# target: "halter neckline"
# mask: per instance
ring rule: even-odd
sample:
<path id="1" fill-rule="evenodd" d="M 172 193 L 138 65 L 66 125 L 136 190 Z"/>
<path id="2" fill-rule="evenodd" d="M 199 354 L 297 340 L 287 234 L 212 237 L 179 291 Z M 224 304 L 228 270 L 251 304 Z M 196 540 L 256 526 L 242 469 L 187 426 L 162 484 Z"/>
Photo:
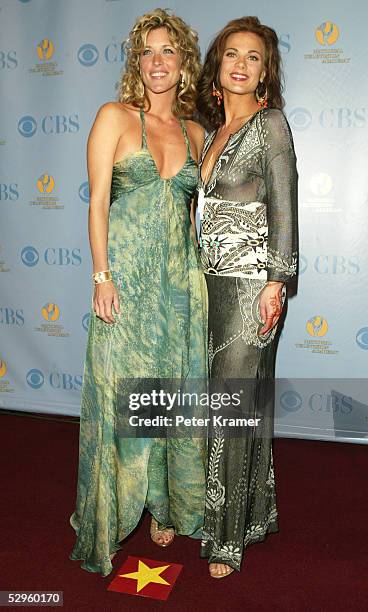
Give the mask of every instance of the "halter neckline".
<path id="1" fill-rule="evenodd" d="M 181 168 L 176 174 L 171 177 L 165 178 L 161 176 L 154 158 L 148 147 L 147 142 L 147 138 L 145 118 L 145 113 L 143 109 L 140 109 L 140 115 L 142 127 L 142 141 L 141 148 L 148 152 L 156 168 L 157 173 L 161 180 L 171 180 L 177 176 L 191 160 L 195 163 L 191 155 L 190 144 L 189 138 L 187 132 L 184 120 L 181 118 L 179 118 L 180 125 L 182 130 L 186 146 L 187 153 L 185 162 Z"/>

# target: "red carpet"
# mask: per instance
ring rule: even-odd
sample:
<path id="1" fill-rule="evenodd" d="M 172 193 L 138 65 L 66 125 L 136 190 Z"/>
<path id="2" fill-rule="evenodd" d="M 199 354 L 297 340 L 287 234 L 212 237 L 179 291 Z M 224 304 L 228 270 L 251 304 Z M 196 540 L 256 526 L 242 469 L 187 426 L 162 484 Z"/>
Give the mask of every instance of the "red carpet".
<path id="1" fill-rule="evenodd" d="M 247 552 L 241 573 L 216 581 L 208 576 L 206 562 L 198 558 L 198 541 L 178 537 L 168 549 L 159 549 L 149 540 L 147 516 L 114 559 L 114 572 L 106 578 L 81 570 L 78 562 L 67 559 L 74 543 L 74 534 L 68 522 L 75 500 L 78 446 L 78 426 L 76 422 L 64 422 L 54 416 L 49 420 L 18 415 L 3 414 L 0 409 L 1 441 L 0 562 L 0 590 L 64 590 L 64 611 L 112 612 L 124 610 L 173 610 L 194 612 L 204 609 L 212 611 L 245 610 L 250 612 L 347 611 L 368 612 L 368 448 L 362 445 L 282 439 L 275 441 L 275 454 L 280 530 L 279 534 L 270 535 L 264 543 L 251 546 Z M 183 569 L 167 603 L 107 591 L 107 587 L 128 555 L 184 564 Z"/>

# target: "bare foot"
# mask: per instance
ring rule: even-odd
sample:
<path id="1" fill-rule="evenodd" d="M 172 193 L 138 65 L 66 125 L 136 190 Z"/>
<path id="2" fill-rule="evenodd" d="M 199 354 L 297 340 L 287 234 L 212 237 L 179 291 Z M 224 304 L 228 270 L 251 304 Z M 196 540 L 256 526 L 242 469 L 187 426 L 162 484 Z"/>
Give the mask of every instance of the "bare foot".
<path id="1" fill-rule="evenodd" d="M 166 547 L 170 545 L 173 541 L 175 533 L 174 529 L 170 528 L 162 529 L 163 530 L 158 529 L 158 523 L 153 517 L 151 520 L 150 533 L 152 541 L 161 547 Z"/>
<path id="2" fill-rule="evenodd" d="M 211 577 L 216 578 L 222 578 L 228 576 L 235 570 L 226 564 L 216 563 L 212 563 L 210 564 L 209 565 L 209 570 Z"/>

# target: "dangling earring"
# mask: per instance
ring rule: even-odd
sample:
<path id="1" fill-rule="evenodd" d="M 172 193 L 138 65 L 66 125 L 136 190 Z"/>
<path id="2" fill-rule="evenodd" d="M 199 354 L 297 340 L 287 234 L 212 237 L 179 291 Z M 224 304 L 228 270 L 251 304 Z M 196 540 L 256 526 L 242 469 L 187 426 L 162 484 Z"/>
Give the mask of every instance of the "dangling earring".
<path id="1" fill-rule="evenodd" d="M 255 93 L 257 101 L 259 107 L 263 108 L 267 108 L 268 107 L 268 103 L 267 88 L 264 82 L 260 81 L 256 89 Z M 263 89 L 262 93 L 258 90 Z"/>
<path id="2" fill-rule="evenodd" d="M 217 105 L 220 106 L 223 99 L 223 94 L 218 90 L 213 82 L 212 96 L 213 96 L 217 98 Z"/>
<path id="3" fill-rule="evenodd" d="M 185 87 L 185 78 L 183 73 L 181 73 L 181 77 L 180 86 L 182 89 Z"/>

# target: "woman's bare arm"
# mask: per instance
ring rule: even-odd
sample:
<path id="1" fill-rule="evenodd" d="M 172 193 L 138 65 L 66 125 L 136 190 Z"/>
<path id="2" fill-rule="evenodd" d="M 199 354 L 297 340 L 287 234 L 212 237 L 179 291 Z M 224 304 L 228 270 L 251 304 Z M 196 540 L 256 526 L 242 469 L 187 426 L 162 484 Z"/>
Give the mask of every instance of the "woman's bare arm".
<path id="1" fill-rule="evenodd" d="M 124 112 L 114 103 L 107 103 L 99 109 L 88 139 L 87 156 L 90 191 L 89 222 L 89 236 L 93 265 L 93 272 L 106 271 L 109 267 L 107 253 L 108 221 L 110 201 L 110 194 L 113 163 L 116 149 L 124 127 Z M 95 313 L 107 323 L 113 323 L 112 304 L 116 312 L 119 312 L 119 303 L 116 289 L 111 280 L 95 286 L 94 302 Z"/>
<path id="2" fill-rule="evenodd" d="M 112 102 L 101 107 L 97 115 L 89 136 L 87 150 L 87 158 L 90 192 L 89 223 L 89 235 L 93 264 L 93 271 L 96 272 L 108 269 L 107 252 L 108 217 L 109 212 L 111 180 L 114 156 L 119 139 L 121 128 L 120 112 Z"/>

